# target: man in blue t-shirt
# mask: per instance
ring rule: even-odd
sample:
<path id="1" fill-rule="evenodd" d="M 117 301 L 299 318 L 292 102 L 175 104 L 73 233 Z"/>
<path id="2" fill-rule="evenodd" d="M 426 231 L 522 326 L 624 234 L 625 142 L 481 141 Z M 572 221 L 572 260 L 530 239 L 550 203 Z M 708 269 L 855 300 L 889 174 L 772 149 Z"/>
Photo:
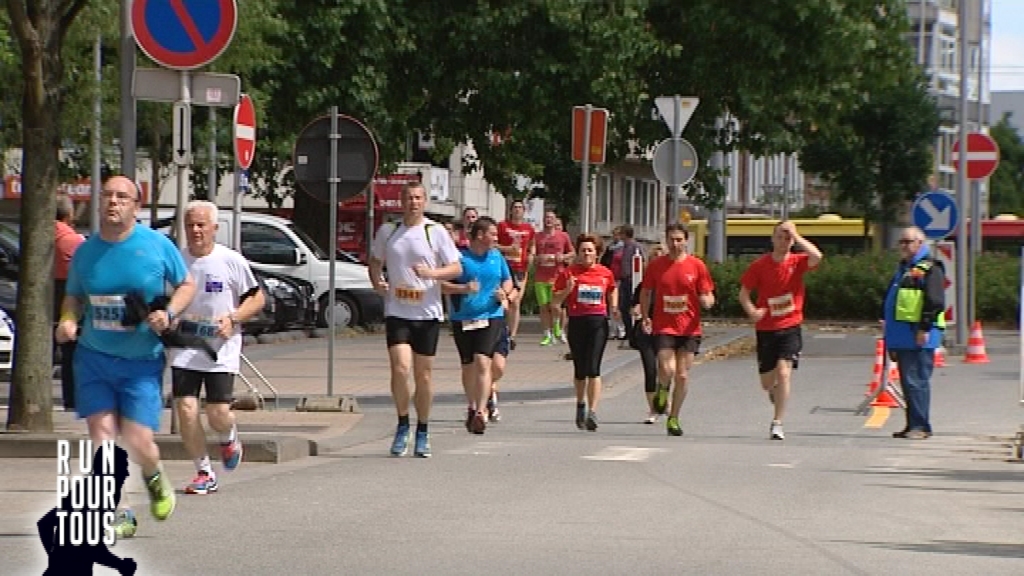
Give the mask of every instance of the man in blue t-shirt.
<path id="1" fill-rule="evenodd" d="M 505 334 L 505 313 L 512 288 L 512 277 L 505 259 L 496 248 L 498 236 L 496 221 L 483 216 L 474 222 L 469 230 L 470 246 L 461 253 L 462 274 L 453 282 L 445 282 L 443 288 L 446 293 L 452 294 L 454 338 L 462 367 L 462 380 L 469 405 L 466 422 L 467 430 L 475 434 L 484 434 L 488 416 L 486 410 L 487 402 L 491 395 L 493 358 Z"/>
<path id="2" fill-rule="evenodd" d="M 158 334 L 168 329 L 178 313 L 190 303 L 195 292 L 195 286 L 179 251 L 165 236 L 136 223 L 136 212 L 141 202 L 140 190 L 130 179 L 116 175 L 105 182 L 100 197 L 100 231 L 81 244 L 73 257 L 55 336 L 59 343 L 77 340 L 74 368 L 76 383 L 76 407 L 79 417 L 86 418 L 91 439 L 97 447 L 103 440 L 115 440 L 119 432 L 125 446 L 141 467 L 150 500 L 152 515 L 159 520 L 165 520 L 173 513 L 175 505 L 174 490 L 161 470 L 159 449 L 154 440 L 154 432 L 158 430 L 162 408 L 161 390 L 165 363 L 164 350 Z M 126 313 L 125 296 L 138 291 L 147 303 L 164 294 L 168 285 L 174 289 L 166 310 L 151 312 L 142 324 L 127 327 L 123 321 Z M 129 513 L 114 529 L 119 537 L 131 537 L 135 531 L 135 516 Z"/>

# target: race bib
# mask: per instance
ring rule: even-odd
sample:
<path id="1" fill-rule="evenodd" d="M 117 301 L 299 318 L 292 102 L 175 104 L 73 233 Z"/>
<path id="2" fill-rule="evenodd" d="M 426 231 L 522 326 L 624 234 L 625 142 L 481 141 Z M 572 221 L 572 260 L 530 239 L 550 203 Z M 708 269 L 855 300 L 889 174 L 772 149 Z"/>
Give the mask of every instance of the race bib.
<path id="1" fill-rule="evenodd" d="M 415 288 L 407 286 L 400 286 L 395 289 L 395 297 L 397 301 L 403 304 L 416 305 L 420 305 L 424 301 L 425 293 L 424 289 Z"/>
<path id="2" fill-rule="evenodd" d="M 795 311 L 795 306 L 792 294 L 788 293 L 777 297 L 767 299 L 767 301 L 771 317 L 778 317 L 787 315 Z"/>
<path id="3" fill-rule="evenodd" d="M 545 254 L 541 256 L 540 261 L 540 265 L 546 267 L 551 267 L 556 266 L 557 262 L 557 256 L 554 254 Z"/>
<path id="4" fill-rule="evenodd" d="M 586 305 L 600 305 L 603 300 L 603 286 L 582 284 L 578 286 L 577 295 L 577 302 Z"/>
<path id="5" fill-rule="evenodd" d="M 209 318 L 190 317 L 188 318 L 182 318 L 178 324 L 178 331 L 185 334 L 195 335 L 205 338 L 216 338 L 219 327 L 215 319 Z"/>
<path id="6" fill-rule="evenodd" d="M 205 284 L 204 289 L 206 293 L 221 293 L 224 289 L 224 281 L 215 275 L 207 274 L 205 278 Z"/>
<path id="7" fill-rule="evenodd" d="M 92 312 L 92 327 L 96 330 L 125 332 L 134 330 L 134 327 L 123 326 L 122 321 L 125 315 L 125 309 L 124 297 L 119 295 L 101 296 L 90 296 L 89 300 Z"/>
<path id="8" fill-rule="evenodd" d="M 663 309 L 666 314 L 682 314 L 688 312 L 688 295 L 681 295 L 673 296 L 665 295 L 663 298 Z"/>
<path id="9" fill-rule="evenodd" d="M 479 319 L 481 320 L 466 321 L 462 323 L 462 331 L 470 331 L 477 330 L 485 328 L 489 326 L 489 319 Z"/>

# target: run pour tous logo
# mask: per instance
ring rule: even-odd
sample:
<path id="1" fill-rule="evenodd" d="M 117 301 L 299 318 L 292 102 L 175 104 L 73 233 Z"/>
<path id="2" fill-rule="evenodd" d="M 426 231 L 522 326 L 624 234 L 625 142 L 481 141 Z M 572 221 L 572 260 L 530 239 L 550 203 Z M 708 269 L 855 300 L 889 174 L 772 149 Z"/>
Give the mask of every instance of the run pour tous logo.
<path id="1" fill-rule="evenodd" d="M 94 453 L 91 440 L 80 440 L 76 473 L 72 474 L 70 441 L 57 440 L 57 505 L 43 516 L 37 524 L 41 543 L 48 556 L 48 564 L 43 576 L 92 574 L 94 565 L 107 566 L 126 576 L 134 575 L 138 566 L 132 558 L 119 558 L 107 548 L 115 542 L 114 526 L 117 508 L 128 473 L 128 457 L 124 449 L 109 441 L 104 441 Z M 88 457 L 93 454 L 92 465 L 88 466 Z"/>

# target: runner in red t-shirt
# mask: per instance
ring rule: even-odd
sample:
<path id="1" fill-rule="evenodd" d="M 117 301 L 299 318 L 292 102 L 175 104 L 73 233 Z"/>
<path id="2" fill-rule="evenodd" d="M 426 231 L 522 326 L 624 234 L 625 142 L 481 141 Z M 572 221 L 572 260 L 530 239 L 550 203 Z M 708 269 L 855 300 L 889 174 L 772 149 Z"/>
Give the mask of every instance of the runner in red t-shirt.
<path id="1" fill-rule="evenodd" d="M 473 224 L 479 217 L 477 210 L 473 207 L 465 207 L 462 213 L 462 227 L 458 232 L 458 238 L 456 238 L 456 245 L 460 250 L 469 248 L 470 243 L 469 232 L 471 229 Z"/>
<path id="2" fill-rule="evenodd" d="M 703 261 L 687 253 L 688 231 L 683 224 L 670 224 L 666 231 L 667 254 L 650 263 L 641 284 L 641 312 L 644 331 L 653 335 L 658 356 L 659 372 L 658 390 L 655 394 L 655 407 L 659 413 L 664 413 L 668 402 L 668 394 L 674 380 L 676 385 L 672 397 L 667 426 L 668 435 L 679 436 L 683 434 L 678 418 L 681 407 L 687 393 L 688 375 L 701 341 L 700 306 L 709 309 L 714 305 L 714 283 Z"/>
<path id="3" fill-rule="evenodd" d="M 539 307 L 543 336 L 540 344 L 544 346 L 551 345 L 556 339 L 566 342 L 561 323 L 561 310 L 552 303 L 552 284 L 564 267 L 575 259 L 575 249 L 567 233 L 554 229 L 558 218 L 553 211 L 547 211 L 544 217 L 544 229 L 534 237 L 535 255 L 534 285 L 536 300 Z"/>
<path id="4" fill-rule="evenodd" d="M 601 392 L 601 365 L 609 331 L 607 314 L 610 309 L 615 319 L 619 317 L 617 284 L 611 271 L 597 262 L 601 244 L 600 238 L 590 235 L 581 235 L 577 238 L 576 249 L 580 257 L 579 262 L 562 271 L 555 281 L 553 298 L 558 307 L 565 300 L 568 311 L 568 342 L 574 365 L 574 383 L 577 401 L 576 424 L 578 428 L 594 431 L 598 428 L 596 412 Z"/>
<path id="5" fill-rule="evenodd" d="M 527 272 L 532 261 L 534 250 L 533 242 L 535 233 L 533 226 L 524 220 L 525 206 L 522 201 L 516 200 L 511 205 L 509 219 L 500 223 L 498 227 L 498 249 L 505 256 L 512 274 L 520 286 L 525 288 L 527 284 Z M 515 349 L 515 341 L 518 331 L 521 299 L 511 303 L 508 312 L 508 323 L 510 330 L 510 340 L 511 348 Z"/>
<path id="6" fill-rule="evenodd" d="M 801 328 L 805 293 L 803 277 L 808 270 L 815 269 L 823 257 L 818 247 L 801 236 L 792 222 L 786 220 L 775 227 L 772 238 L 773 250 L 752 262 L 741 278 L 739 301 L 749 318 L 755 322 L 758 369 L 762 388 L 767 391 L 774 406 L 774 416 L 770 429 L 770 439 L 784 440 L 782 421 L 789 396 L 792 370 L 797 368 L 802 342 Z M 804 253 L 790 253 L 791 247 L 796 244 Z M 751 300 L 751 292 L 757 292 L 756 307 Z"/>

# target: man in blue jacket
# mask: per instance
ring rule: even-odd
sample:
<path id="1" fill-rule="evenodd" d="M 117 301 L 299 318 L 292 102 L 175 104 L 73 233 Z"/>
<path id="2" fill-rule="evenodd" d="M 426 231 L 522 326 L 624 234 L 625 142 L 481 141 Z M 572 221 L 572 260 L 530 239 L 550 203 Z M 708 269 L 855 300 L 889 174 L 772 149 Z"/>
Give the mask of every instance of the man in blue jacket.
<path id="1" fill-rule="evenodd" d="M 906 428 L 892 435 L 897 438 L 924 439 L 931 436 L 932 430 L 929 418 L 930 394 L 930 382 L 933 370 L 935 349 L 940 346 L 945 326 L 944 268 L 933 259 L 922 230 L 915 226 L 903 229 L 899 242 L 900 262 L 887 291 L 884 306 L 884 339 L 890 358 L 898 363 L 901 384 L 906 401 Z"/>

